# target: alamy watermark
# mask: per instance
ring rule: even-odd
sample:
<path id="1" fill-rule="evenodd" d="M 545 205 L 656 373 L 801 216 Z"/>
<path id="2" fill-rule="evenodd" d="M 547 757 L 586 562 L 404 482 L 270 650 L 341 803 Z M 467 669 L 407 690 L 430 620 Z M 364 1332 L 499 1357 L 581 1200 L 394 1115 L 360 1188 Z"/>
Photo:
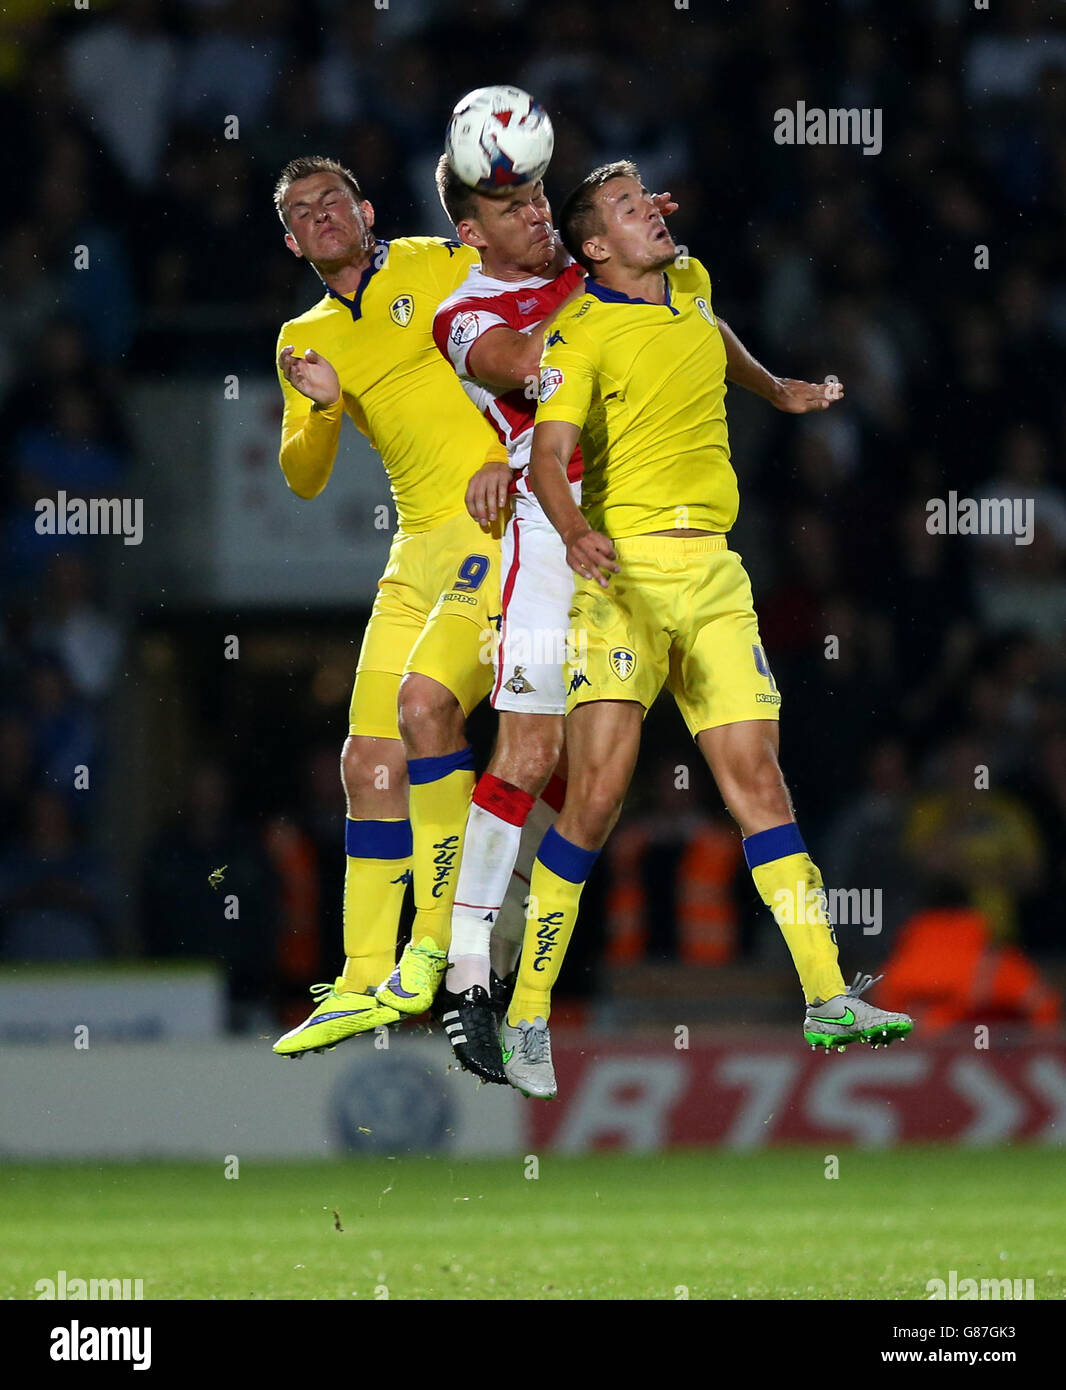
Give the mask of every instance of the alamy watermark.
<path id="1" fill-rule="evenodd" d="M 1007 498 L 986 497 L 979 499 L 962 497 L 954 490 L 949 492 L 947 498 L 931 498 L 926 505 L 927 514 L 926 530 L 930 534 L 1014 536 L 1015 545 L 1028 545 L 1032 543 L 1034 522 L 1034 498 Z"/>
<path id="2" fill-rule="evenodd" d="M 61 489 L 55 498 L 48 497 L 39 499 L 35 504 L 36 517 L 35 530 L 40 535 L 122 535 L 125 545 L 140 545 L 143 538 L 143 498 L 91 498 L 71 497 Z"/>
<path id="3" fill-rule="evenodd" d="M 38 1298 L 54 1298 L 61 1301 L 72 1301 L 84 1298 L 100 1298 L 104 1300 L 131 1300 L 145 1297 L 145 1279 L 79 1279 L 67 1276 L 67 1270 L 61 1268 L 54 1279 L 39 1279 L 33 1286 L 38 1293 Z"/>
<path id="4" fill-rule="evenodd" d="M 830 108 L 809 107 L 800 99 L 794 108 L 779 108 L 774 113 L 774 141 L 782 145 L 861 145 L 864 156 L 880 154 L 882 147 L 882 108 Z"/>
<path id="5" fill-rule="evenodd" d="M 523 667 L 577 665 L 587 661 L 588 645 L 587 629 L 574 629 L 510 626 L 506 633 L 506 653 L 509 662 Z M 501 643 L 501 634 L 492 628 L 488 628 L 482 634 L 479 658 L 482 664 L 494 664 Z"/>
<path id="6" fill-rule="evenodd" d="M 882 928 L 882 889 L 836 888 L 828 889 L 811 887 L 804 881 L 797 881 L 795 889 L 778 889 L 774 895 L 773 915 L 779 925 L 816 924 L 827 922 L 835 926 L 862 926 L 865 935 L 880 935 Z"/>
<path id="7" fill-rule="evenodd" d="M 34 1285 L 38 1300 L 72 1301 L 77 1300 L 140 1300 L 144 1298 L 143 1279 L 115 1278 L 111 1279 L 68 1277 L 67 1271 L 60 1269 L 55 1280 L 49 1277 L 38 1279 Z"/>
<path id="8" fill-rule="evenodd" d="M 930 1301 L 941 1300 L 1035 1300 L 1035 1282 L 1033 1278 L 1022 1279 L 968 1278 L 959 1279 L 957 1270 L 950 1270 L 947 1280 L 936 1278 L 928 1280 L 925 1287 Z"/>
<path id="9" fill-rule="evenodd" d="M 135 1371 L 150 1369 L 152 1362 L 152 1327 L 109 1327 L 83 1326 L 76 1320 L 72 1320 L 69 1327 L 61 1326 L 51 1329 L 50 1359 L 57 1362 L 84 1362 L 124 1361 L 131 1362 Z"/>

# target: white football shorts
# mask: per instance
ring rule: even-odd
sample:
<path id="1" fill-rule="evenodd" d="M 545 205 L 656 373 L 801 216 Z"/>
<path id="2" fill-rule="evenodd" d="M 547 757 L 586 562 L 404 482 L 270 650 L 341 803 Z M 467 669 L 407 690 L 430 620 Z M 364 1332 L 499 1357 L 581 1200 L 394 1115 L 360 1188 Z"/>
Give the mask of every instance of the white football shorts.
<path id="1" fill-rule="evenodd" d="M 501 555 L 502 612 L 500 631 L 495 653 L 495 679 L 490 703 L 496 710 L 564 716 L 566 701 L 563 665 L 574 639 L 569 628 L 574 579 L 561 538 L 547 518 L 524 476 L 519 479 L 514 497 L 514 511 L 503 536 Z M 570 485 L 576 502 L 580 503 L 581 485 L 579 481 Z"/>

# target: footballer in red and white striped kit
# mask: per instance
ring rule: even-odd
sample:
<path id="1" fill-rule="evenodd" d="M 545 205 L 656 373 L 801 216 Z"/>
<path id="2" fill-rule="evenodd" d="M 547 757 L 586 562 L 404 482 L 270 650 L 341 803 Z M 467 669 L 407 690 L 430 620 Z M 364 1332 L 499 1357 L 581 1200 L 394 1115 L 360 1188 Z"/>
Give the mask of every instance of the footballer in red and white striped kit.
<path id="1" fill-rule="evenodd" d="M 508 449 L 511 473 L 509 488 L 514 511 L 506 530 L 501 571 L 502 615 L 491 702 L 496 710 L 561 716 L 565 706 L 561 665 L 566 653 L 555 638 L 566 635 L 573 579 L 562 572 L 566 556 L 528 485 L 526 472 L 537 400 L 538 367 L 510 390 L 487 384 L 481 372 L 501 367 L 510 375 L 527 364 L 543 347 L 545 322 L 584 282 L 584 273 L 560 247 L 544 275 L 528 275 L 516 283 L 500 279 L 483 265 L 472 267 L 462 285 L 438 307 L 434 321 L 434 340 L 460 376 L 465 389 Z M 508 347 L 498 334 L 496 343 L 485 343 L 486 336 L 501 328 L 526 337 L 526 343 L 514 345 L 516 361 L 499 362 L 498 353 Z M 581 454 L 577 448 L 567 471 L 576 500 L 580 500 Z"/>
<path id="2" fill-rule="evenodd" d="M 487 1081 L 508 1080 L 497 1030 L 524 930 L 524 918 L 510 905 L 500 914 L 512 872 L 527 880 L 540 839 L 561 806 L 565 790 L 565 755 L 563 749 L 564 675 L 573 581 L 562 542 L 528 485 L 527 468 L 540 380 L 540 358 L 552 316 L 584 286 L 584 273 L 557 239 L 542 182 L 524 184 L 490 197 L 462 184 L 443 155 L 437 169 L 437 191 L 461 241 L 481 252 L 482 261 L 436 310 L 434 340 L 507 448 L 510 469 L 488 464 L 474 476 L 467 493 L 467 508 L 483 526 L 489 526 L 512 500 L 513 510 L 504 535 L 501 560 L 502 605 L 491 702 L 501 718 L 493 759 L 474 791 L 453 911 L 449 969 L 434 1006 L 461 1064 Z M 581 455 L 576 449 L 567 472 L 575 500 L 580 502 Z M 668 195 L 660 195 L 661 210 L 673 211 Z"/>

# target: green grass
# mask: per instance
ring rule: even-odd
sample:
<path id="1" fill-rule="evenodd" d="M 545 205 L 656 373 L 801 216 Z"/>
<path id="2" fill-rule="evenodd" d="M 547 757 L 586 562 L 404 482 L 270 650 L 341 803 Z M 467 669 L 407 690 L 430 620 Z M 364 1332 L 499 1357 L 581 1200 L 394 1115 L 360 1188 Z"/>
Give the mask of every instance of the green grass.
<path id="1" fill-rule="evenodd" d="M 823 1151 L 781 1149 L 747 1155 L 714 1152 L 650 1156 L 542 1157 L 537 1180 L 525 1179 L 523 1158 L 470 1162 L 445 1158 L 241 1165 L 239 1180 L 225 1180 L 222 1162 L 0 1166 L 0 1298 L 30 1298 L 40 1277 L 143 1278 L 146 1299 L 371 1299 L 383 1283 L 391 1299 L 483 1298 L 674 1299 L 681 1284 L 692 1298 L 787 1299 L 919 1299 L 929 1278 L 1034 1278 L 1037 1298 L 1066 1297 L 1066 1230 L 1061 1151 L 1029 1148 L 964 1153 L 953 1149 L 905 1148 L 890 1152 L 839 1151 L 840 1178 L 827 1180 Z"/>

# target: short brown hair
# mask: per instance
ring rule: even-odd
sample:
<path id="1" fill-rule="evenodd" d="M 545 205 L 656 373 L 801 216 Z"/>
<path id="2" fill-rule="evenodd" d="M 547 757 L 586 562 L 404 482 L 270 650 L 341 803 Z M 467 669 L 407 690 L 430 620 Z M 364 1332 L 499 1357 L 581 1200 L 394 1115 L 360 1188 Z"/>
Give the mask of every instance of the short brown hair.
<path id="1" fill-rule="evenodd" d="M 478 192 L 460 180 L 451 165 L 446 154 L 441 154 L 435 173 L 436 186 L 443 207 L 452 224 L 457 227 L 460 221 L 477 216 L 478 207 L 477 202 Z"/>
<path id="2" fill-rule="evenodd" d="M 604 229 L 596 195 L 605 184 L 618 177 L 632 177 L 641 182 L 638 167 L 631 160 L 621 160 L 595 168 L 570 194 L 562 207 L 558 222 L 561 238 L 571 256 L 591 274 L 595 265 L 587 259 L 582 249 L 584 241 Z"/>
<path id="3" fill-rule="evenodd" d="M 338 175 L 348 187 L 356 202 L 362 202 L 364 196 L 357 180 L 350 170 L 332 158 L 317 155 L 299 157 L 289 162 L 281 172 L 274 189 L 274 205 L 284 225 L 289 228 L 284 209 L 284 199 L 291 185 L 297 181 L 321 173 L 330 173 Z"/>

